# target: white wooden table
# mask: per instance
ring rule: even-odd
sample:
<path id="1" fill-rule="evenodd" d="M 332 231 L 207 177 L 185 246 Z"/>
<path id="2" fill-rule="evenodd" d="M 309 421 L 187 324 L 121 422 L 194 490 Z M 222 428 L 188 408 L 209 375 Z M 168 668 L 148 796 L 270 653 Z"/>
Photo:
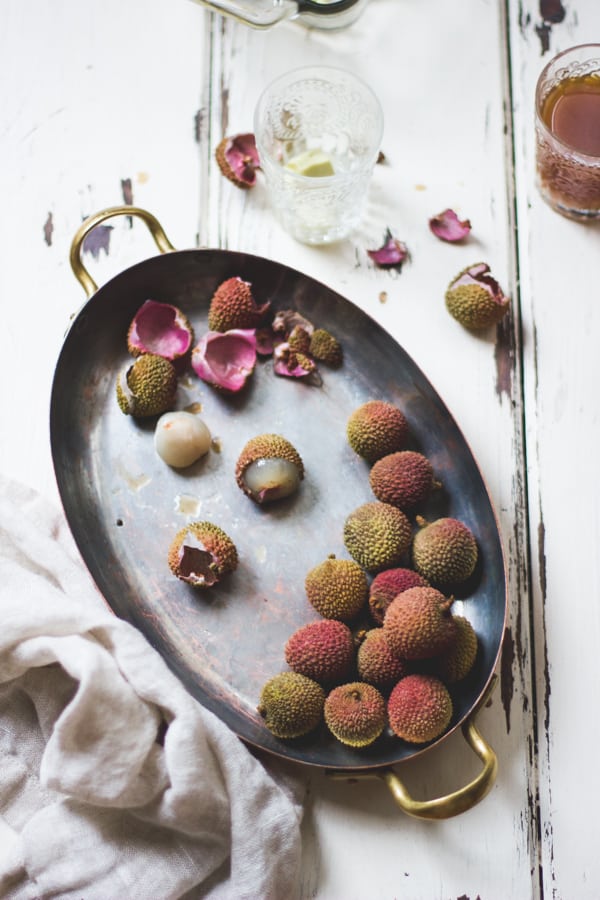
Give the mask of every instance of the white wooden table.
<path id="1" fill-rule="evenodd" d="M 52 372 L 69 320 L 85 299 L 67 263 L 71 238 L 84 217 L 104 207 L 132 201 L 156 214 L 176 247 L 210 246 L 251 252 L 291 265 L 331 286 L 373 316 L 402 344 L 445 400 L 475 452 L 498 513 L 508 566 L 509 612 L 499 671 L 500 687 L 478 721 L 500 759 L 498 781 L 484 802 L 457 818 L 434 824 L 400 814 L 381 782 L 341 783 L 307 769 L 302 897 L 323 900 L 445 900 L 449 898 L 594 900 L 600 896 L 600 861 L 594 812 L 600 795 L 598 691 L 600 687 L 600 526 L 597 460 L 600 432 L 597 391 L 600 380 L 599 229 L 561 219 L 539 199 L 533 182 L 533 96 L 536 77 L 549 56 L 573 44 L 600 40 L 600 3 L 578 0 L 565 5 L 524 0 L 466 0 L 462 3 L 373 0 L 360 21 L 343 32 L 308 31 L 293 21 L 259 33 L 184 0 L 53 0 L 3 0 L 0 9 L 0 296 L 2 353 L 0 471 L 30 484 L 58 503 L 47 432 Z M 367 215 L 359 233 L 335 247 L 316 249 L 294 243 L 274 222 L 262 185 L 242 193 L 219 175 L 213 151 L 223 135 L 252 130 L 252 109 L 263 85 L 279 72 L 313 61 L 351 68 L 371 84 L 385 108 L 384 164 L 375 170 Z M 463 330 L 443 309 L 444 287 L 461 267 L 484 259 L 512 299 L 512 312 L 498 328 L 478 339 Z M 415 796 L 433 796 L 453 790 L 474 775 L 477 766 L 459 733 L 401 770 Z M 156 251 L 142 223 L 114 220 L 103 250 L 85 260 L 98 283 Z M 472 236 L 463 246 L 442 244 L 428 232 L 427 218 L 449 206 L 473 222 Z M 411 259 L 399 273 L 374 269 L 365 249 L 379 246 L 387 226 L 410 247 Z"/>

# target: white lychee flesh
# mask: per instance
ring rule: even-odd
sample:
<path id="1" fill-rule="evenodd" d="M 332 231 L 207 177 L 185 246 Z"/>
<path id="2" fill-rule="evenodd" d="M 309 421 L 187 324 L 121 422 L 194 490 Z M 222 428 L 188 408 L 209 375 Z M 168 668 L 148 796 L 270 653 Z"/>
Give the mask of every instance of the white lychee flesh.
<path id="1" fill-rule="evenodd" d="M 183 411 L 175 411 L 163 414 L 158 420 L 154 435 L 154 444 L 156 451 L 166 464 L 175 468 L 183 468 L 188 467 L 208 452 L 211 444 L 211 434 L 205 423 L 195 414 Z"/>
<path id="2" fill-rule="evenodd" d="M 288 496 L 298 489 L 300 481 L 300 473 L 297 466 L 288 460 L 278 458 L 257 459 L 246 468 L 243 476 L 244 482 L 252 497 L 260 503 L 268 502 Z"/>

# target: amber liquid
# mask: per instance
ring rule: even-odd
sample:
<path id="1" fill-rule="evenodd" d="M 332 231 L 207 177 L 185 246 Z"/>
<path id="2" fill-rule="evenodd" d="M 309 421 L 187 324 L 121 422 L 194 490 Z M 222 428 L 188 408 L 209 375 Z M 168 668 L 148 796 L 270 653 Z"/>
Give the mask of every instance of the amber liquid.
<path id="1" fill-rule="evenodd" d="M 568 77 L 552 88 L 544 99 L 539 113 L 551 136 L 543 134 L 538 128 L 537 164 L 542 193 L 551 205 L 568 215 L 585 218 L 600 216 L 600 72 L 583 76 Z"/>
<path id="2" fill-rule="evenodd" d="M 541 111 L 542 119 L 554 135 L 561 141 L 579 153 L 600 158 L 600 75 L 593 75 L 569 78 L 558 84 L 546 97 Z"/>

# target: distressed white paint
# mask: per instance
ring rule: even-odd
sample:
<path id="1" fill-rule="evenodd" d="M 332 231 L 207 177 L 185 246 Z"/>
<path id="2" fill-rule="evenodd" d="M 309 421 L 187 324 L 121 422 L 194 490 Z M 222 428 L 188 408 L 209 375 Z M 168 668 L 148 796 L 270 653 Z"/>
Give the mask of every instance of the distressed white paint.
<path id="1" fill-rule="evenodd" d="M 509 568 L 509 612 L 504 697 L 498 689 L 480 724 L 499 755 L 500 773 L 491 795 L 473 810 L 452 821 L 428 825 L 400 814 L 383 784 L 332 782 L 320 772 L 308 771 L 302 897 L 323 900 L 479 898 L 596 898 L 600 872 L 590 805 L 599 788 L 595 754 L 599 728 L 589 709 L 599 686 L 599 521 L 595 452 L 600 436 L 596 396 L 600 365 L 594 339 L 600 326 L 597 300 L 598 230 L 574 225 L 548 211 L 533 190 L 531 109 L 534 82 L 541 65 L 538 3 L 374 0 L 358 24 L 340 33 L 309 32 L 293 22 L 259 33 L 220 19 L 186 0 L 77 0 L 4 0 L 0 14 L 0 198 L 2 350 L 0 470 L 30 483 L 56 499 L 47 432 L 51 374 L 69 318 L 85 299 L 68 266 L 69 243 L 83 216 L 122 201 L 122 180 L 131 178 L 134 202 L 156 213 L 176 246 L 211 245 L 252 252 L 282 261 L 323 281 L 356 303 L 392 333 L 429 377 L 459 422 L 480 464 L 498 512 Z M 252 129 L 252 111 L 259 91 L 272 76 L 293 66 L 317 61 L 352 68 L 372 84 L 384 105 L 386 164 L 376 168 L 367 215 L 358 235 L 334 248 L 318 249 L 298 245 L 279 230 L 270 213 L 262 185 L 241 193 L 219 175 L 212 156 L 221 135 Z M 464 265 L 485 259 L 514 301 L 513 315 L 500 332 L 474 339 L 449 318 L 443 307 L 444 286 Z M 477 770 L 459 734 L 441 746 L 402 767 L 402 774 L 417 797 L 454 790 Z M 142 224 L 114 220 L 109 253 L 85 260 L 99 282 L 156 251 Z M 594 0 L 581 0 L 551 32 L 551 52 L 600 35 L 600 12 Z M 443 245 L 428 232 L 427 219 L 449 205 L 473 222 L 473 237 L 463 246 Z M 410 247 L 411 259 L 400 274 L 377 271 L 368 260 L 365 249 L 378 246 L 388 225 Z M 509 365 L 499 384 L 498 357 Z M 530 551 L 533 592 L 528 590 Z M 512 244 L 515 209 L 518 239 Z M 43 231 L 51 213 L 53 232 Z"/>
<path id="2" fill-rule="evenodd" d="M 600 436 L 600 417 L 597 395 L 600 373 L 598 338 L 600 331 L 599 284 L 600 232 L 596 226 L 584 227 L 554 214 L 537 195 L 534 185 L 533 94 L 536 78 L 550 57 L 572 45 L 600 40 L 600 6 L 592 1 L 565 5 L 567 13 L 563 23 L 552 25 L 548 52 L 543 55 L 535 27 L 541 21 L 536 2 L 510 3 L 511 38 L 515 92 L 515 139 L 526 410 L 532 552 L 533 604 L 536 660 L 537 716 L 539 735 L 541 852 L 544 897 L 597 898 L 600 884 L 600 859 L 593 845 L 595 804 L 600 796 L 600 779 L 596 752 L 600 735 L 594 700 L 600 688 L 600 666 L 597 650 L 600 640 L 599 487 L 596 459 Z"/>

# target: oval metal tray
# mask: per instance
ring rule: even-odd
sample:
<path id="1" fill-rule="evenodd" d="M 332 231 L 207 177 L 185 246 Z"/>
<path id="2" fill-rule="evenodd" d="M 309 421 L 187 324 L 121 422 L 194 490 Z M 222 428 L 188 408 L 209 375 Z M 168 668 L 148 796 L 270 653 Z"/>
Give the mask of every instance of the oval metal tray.
<path id="1" fill-rule="evenodd" d="M 356 506 L 371 499 L 367 464 L 350 450 L 344 434 L 349 413 L 368 399 L 382 398 L 398 405 L 409 419 L 414 446 L 428 456 L 443 487 L 423 511 L 425 516 L 452 515 L 466 522 L 477 535 L 482 561 L 466 595 L 456 599 L 455 610 L 467 616 L 479 635 L 480 651 L 474 672 L 452 690 L 454 709 L 451 732 L 467 718 L 491 679 L 502 641 L 506 604 L 504 561 L 495 516 L 479 469 L 457 425 L 428 380 L 395 340 L 354 304 L 313 279 L 281 264 L 245 254 L 215 250 L 187 250 L 155 256 L 122 272 L 96 292 L 73 322 L 56 366 L 51 403 L 51 442 L 57 481 L 68 521 L 87 566 L 112 610 L 141 630 L 190 692 L 248 743 L 301 763 L 339 769 L 362 769 L 399 762 L 427 750 L 385 734 L 366 750 L 353 750 L 337 742 L 324 728 L 298 741 L 279 741 L 264 726 L 256 708 L 262 684 L 285 667 L 284 642 L 297 627 L 318 617 L 305 598 L 304 579 L 308 570 L 332 553 L 347 558 L 342 538 L 344 519 Z M 271 360 L 259 361 L 250 383 L 241 395 L 227 396 L 202 383 L 190 370 L 181 377 L 177 408 L 200 403 L 202 416 L 221 448 L 185 471 L 168 468 L 153 451 L 153 422 L 136 421 L 121 414 L 115 399 L 115 377 L 128 360 L 126 331 L 135 312 L 147 298 L 176 304 L 190 317 L 198 338 L 205 330 L 209 300 L 218 283 L 235 274 L 251 282 L 257 302 L 271 301 L 274 309 L 293 308 L 337 336 L 344 348 L 344 365 L 336 371 L 322 366 L 320 388 L 274 375 Z M 297 495 L 262 509 L 243 496 L 232 475 L 240 449 L 250 437 L 266 431 L 284 434 L 296 447 L 305 461 L 306 476 Z M 174 533 L 191 519 L 209 519 L 224 528 L 238 545 L 240 563 L 238 570 L 209 591 L 197 591 L 174 578 L 167 567 L 167 550 Z"/>

